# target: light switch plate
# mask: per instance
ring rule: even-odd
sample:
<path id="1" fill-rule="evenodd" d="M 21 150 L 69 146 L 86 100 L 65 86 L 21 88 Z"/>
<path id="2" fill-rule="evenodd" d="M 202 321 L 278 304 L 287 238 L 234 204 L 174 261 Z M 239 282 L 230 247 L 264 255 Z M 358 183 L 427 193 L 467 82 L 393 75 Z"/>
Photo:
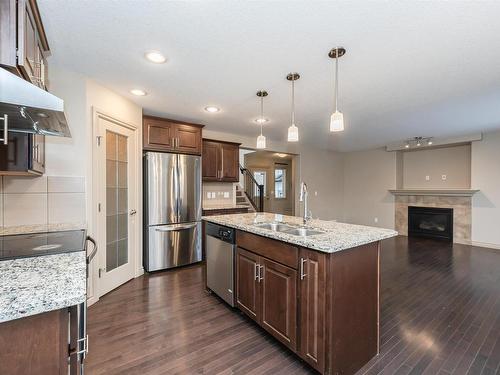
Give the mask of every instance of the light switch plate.
<path id="1" fill-rule="evenodd" d="M 229 198 L 229 192 L 224 192 L 224 198 Z"/>

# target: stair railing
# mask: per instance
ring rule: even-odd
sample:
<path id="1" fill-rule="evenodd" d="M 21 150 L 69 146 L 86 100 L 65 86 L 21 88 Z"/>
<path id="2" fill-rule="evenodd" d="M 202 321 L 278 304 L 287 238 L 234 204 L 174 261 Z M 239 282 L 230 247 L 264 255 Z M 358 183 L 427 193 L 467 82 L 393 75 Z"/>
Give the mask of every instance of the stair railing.
<path id="1" fill-rule="evenodd" d="M 240 170 L 244 177 L 244 192 L 247 197 L 254 208 L 258 212 L 264 212 L 264 185 L 258 183 L 254 177 L 251 171 L 244 167 L 240 164 L 239 166 Z"/>

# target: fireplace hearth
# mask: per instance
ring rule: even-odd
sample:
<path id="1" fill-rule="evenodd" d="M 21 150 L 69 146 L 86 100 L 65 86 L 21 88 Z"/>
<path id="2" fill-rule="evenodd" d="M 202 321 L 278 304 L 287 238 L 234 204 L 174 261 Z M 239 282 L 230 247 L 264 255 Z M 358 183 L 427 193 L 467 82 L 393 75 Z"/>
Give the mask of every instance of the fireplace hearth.
<path id="1" fill-rule="evenodd" d="M 453 208 L 420 207 L 410 206 L 408 208 L 408 236 L 427 237 L 441 239 L 449 241 L 453 241 Z"/>

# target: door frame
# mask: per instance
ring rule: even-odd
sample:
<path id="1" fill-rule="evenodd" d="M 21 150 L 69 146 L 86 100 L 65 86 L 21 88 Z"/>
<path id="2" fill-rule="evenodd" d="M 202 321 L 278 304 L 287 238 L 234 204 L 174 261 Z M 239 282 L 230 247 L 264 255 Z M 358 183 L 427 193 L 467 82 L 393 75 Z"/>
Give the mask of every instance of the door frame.
<path id="1" fill-rule="evenodd" d="M 135 246 L 136 251 L 131 253 L 131 261 L 134 272 L 134 277 L 138 277 L 144 273 L 142 258 L 143 227 L 142 206 L 142 131 L 141 127 L 119 119 L 92 105 L 92 115 L 91 154 L 90 164 L 88 168 L 90 177 L 87 184 L 89 193 L 89 197 L 87 207 L 89 213 L 88 218 L 88 234 L 92 236 L 96 236 L 98 232 L 98 203 L 98 187 L 96 182 L 99 181 L 98 169 L 96 167 L 98 164 L 98 146 L 99 139 L 102 135 L 99 132 L 99 120 L 102 119 L 135 131 L 137 139 L 134 154 L 129 157 L 136 157 L 135 170 L 137 178 L 134 188 L 136 196 L 137 208 L 135 229 L 137 234 L 135 237 Z M 106 250 L 104 245 L 98 243 L 98 251 L 94 260 L 89 267 L 89 275 L 87 297 L 87 302 L 89 306 L 99 300 L 99 276 L 98 278 L 99 261 Z"/>

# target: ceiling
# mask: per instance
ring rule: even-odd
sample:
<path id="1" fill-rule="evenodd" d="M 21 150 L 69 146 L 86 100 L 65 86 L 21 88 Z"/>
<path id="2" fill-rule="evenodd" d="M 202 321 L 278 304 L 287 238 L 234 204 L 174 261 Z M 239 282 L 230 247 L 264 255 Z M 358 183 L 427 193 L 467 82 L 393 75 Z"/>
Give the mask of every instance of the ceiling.
<path id="1" fill-rule="evenodd" d="M 265 115 L 271 119 L 263 133 L 274 141 L 285 141 L 290 119 L 290 83 L 284 78 L 288 72 L 297 71 L 302 76 L 296 83 L 296 122 L 300 131 L 300 142 L 322 148 L 344 151 L 372 148 L 416 136 L 444 137 L 500 129 L 500 21 L 500 2 L 429 2 L 413 1 L 395 2 L 231 1 L 98 1 L 64 0 L 38 0 L 52 53 L 49 63 L 82 73 L 142 106 L 146 113 L 202 123 L 212 130 L 257 137 L 260 128 L 253 121 L 259 114 L 258 90 L 265 89 L 270 93 L 265 100 Z M 344 113 L 346 129 L 343 133 L 329 133 L 328 125 L 333 106 L 333 61 L 326 56 L 334 46 L 344 46 L 348 51 L 340 61 L 340 110 Z M 144 60 L 144 52 L 151 49 L 160 50 L 168 58 L 167 63 L 156 65 Z M 150 95 L 136 98 L 128 91 L 133 88 L 145 89 Z M 222 109 L 218 114 L 207 114 L 203 108 L 214 104 Z"/>

